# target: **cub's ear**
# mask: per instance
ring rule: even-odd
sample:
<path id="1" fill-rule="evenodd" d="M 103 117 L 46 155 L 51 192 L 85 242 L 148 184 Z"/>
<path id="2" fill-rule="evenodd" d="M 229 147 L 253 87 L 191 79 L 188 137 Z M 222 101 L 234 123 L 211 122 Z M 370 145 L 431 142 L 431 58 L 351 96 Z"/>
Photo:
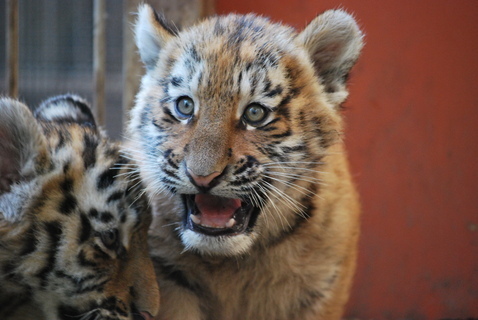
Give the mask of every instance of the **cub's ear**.
<path id="1" fill-rule="evenodd" d="M 138 17 L 135 26 L 135 40 L 142 60 L 148 70 L 153 69 L 157 62 L 160 50 L 164 47 L 165 44 L 177 34 L 177 31 L 168 25 L 164 19 L 156 13 L 154 9 L 149 4 L 141 4 L 138 9 Z"/>
<path id="2" fill-rule="evenodd" d="M 350 70 L 355 63 L 360 54 L 363 44 L 363 35 L 353 17 L 344 11 L 340 10 L 329 10 L 315 18 L 298 36 L 298 40 L 306 49 L 314 65 L 316 73 L 321 80 L 330 101 L 334 106 L 338 106 L 346 100 L 348 93 L 346 86 L 346 81 Z"/>
<path id="3" fill-rule="evenodd" d="M 4 98 L 0 98 L 0 195 L 9 192 L 12 186 L 22 180 L 34 177 L 36 173 L 36 168 L 38 160 L 42 160 L 44 163 L 48 161 L 48 157 L 46 140 L 42 130 L 30 111 L 27 106 L 15 100 Z"/>
<path id="4" fill-rule="evenodd" d="M 45 122 L 70 123 L 77 123 L 84 126 L 96 127 L 95 120 L 88 103 L 79 96 L 69 94 L 67 95 L 55 96 L 46 100 L 34 111 L 34 116 L 38 119 Z"/>

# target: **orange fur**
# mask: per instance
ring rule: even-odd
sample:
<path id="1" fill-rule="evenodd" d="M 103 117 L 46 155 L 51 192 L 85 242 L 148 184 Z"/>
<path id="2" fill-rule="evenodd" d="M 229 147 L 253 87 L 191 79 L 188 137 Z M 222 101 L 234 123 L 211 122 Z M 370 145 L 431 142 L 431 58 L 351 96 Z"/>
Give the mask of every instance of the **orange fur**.
<path id="1" fill-rule="evenodd" d="M 153 206 L 154 217 L 150 235 L 151 252 L 158 276 L 162 297 L 162 307 L 157 319 L 226 320 L 251 319 L 340 319 L 348 296 L 355 267 L 360 211 L 356 192 L 351 180 L 342 138 L 343 126 L 339 108 L 347 96 L 346 77 L 362 46 L 362 35 L 352 17 L 343 11 L 328 11 L 315 19 L 299 34 L 290 28 L 253 15 L 233 15 L 212 18 L 179 33 L 169 31 L 148 5 L 140 6 L 136 31 L 138 47 L 147 68 L 129 126 L 129 151 L 137 163 Z M 185 96 L 194 111 L 180 109 Z M 234 208 L 234 215 L 226 209 L 228 205 Z"/>

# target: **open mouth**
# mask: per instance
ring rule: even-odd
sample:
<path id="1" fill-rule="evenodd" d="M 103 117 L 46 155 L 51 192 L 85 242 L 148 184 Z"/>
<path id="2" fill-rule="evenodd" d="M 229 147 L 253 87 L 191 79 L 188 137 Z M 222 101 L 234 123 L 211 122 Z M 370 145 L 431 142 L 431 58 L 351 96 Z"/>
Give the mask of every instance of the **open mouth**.
<path id="1" fill-rule="evenodd" d="M 243 233 L 254 224 L 259 210 L 241 199 L 227 198 L 206 194 L 198 194 L 194 195 L 183 195 L 186 211 L 185 224 L 186 228 L 196 232 L 211 236 L 236 235 Z"/>

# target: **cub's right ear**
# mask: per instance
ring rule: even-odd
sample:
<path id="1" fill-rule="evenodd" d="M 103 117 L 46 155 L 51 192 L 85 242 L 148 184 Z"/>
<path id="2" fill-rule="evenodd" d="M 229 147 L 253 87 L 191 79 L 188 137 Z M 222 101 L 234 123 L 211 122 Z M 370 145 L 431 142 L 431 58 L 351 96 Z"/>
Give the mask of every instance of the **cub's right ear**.
<path id="1" fill-rule="evenodd" d="M 141 4 L 138 9 L 138 17 L 135 26 L 135 40 L 142 60 L 148 70 L 153 69 L 158 60 L 160 50 L 165 46 L 165 44 L 177 34 L 178 31 L 169 26 L 163 18 L 159 16 L 151 6 L 147 4 Z"/>
<path id="2" fill-rule="evenodd" d="M 44 162 L 48 161 L 49 157 L 47 151 L 46 139 L 40 126 L 27 106 L 15 100 L 7 98 L 0 98 L 0 195 L 10 191 L 11 187 L 23 179 L 28 179 L 35 176 L 37 164 L 40 159 Z"/>

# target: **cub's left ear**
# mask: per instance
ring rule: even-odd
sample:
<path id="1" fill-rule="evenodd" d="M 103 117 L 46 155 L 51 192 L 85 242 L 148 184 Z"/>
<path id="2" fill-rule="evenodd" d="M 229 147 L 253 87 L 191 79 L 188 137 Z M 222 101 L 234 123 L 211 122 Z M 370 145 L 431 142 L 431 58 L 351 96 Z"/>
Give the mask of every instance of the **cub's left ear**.
<path id="1" fill-rule="evenodd" d="M 76 123 L 83 126 L 96 127 L 95 120 L 88 103 L 79 96 L 71 94 L 55 96 L 46 100 L 35 110 L 34 114 L 35 118 L 46 122 L 69 123 Z"/>
<path id="2" fill-rule="evenodd" d="M 315 18 L 298 36 L 297 40 L 305 47 L 314 65 L 317 76 L 320 78 L 324 86 L 329 101 L 336 107 L 343 103 L 347 97 L 346 81 L 350 70 L 355 63 L 363 46 L 363 35 L 353 17 L 349 14 L 342 10 L 329 10 Z"/>

